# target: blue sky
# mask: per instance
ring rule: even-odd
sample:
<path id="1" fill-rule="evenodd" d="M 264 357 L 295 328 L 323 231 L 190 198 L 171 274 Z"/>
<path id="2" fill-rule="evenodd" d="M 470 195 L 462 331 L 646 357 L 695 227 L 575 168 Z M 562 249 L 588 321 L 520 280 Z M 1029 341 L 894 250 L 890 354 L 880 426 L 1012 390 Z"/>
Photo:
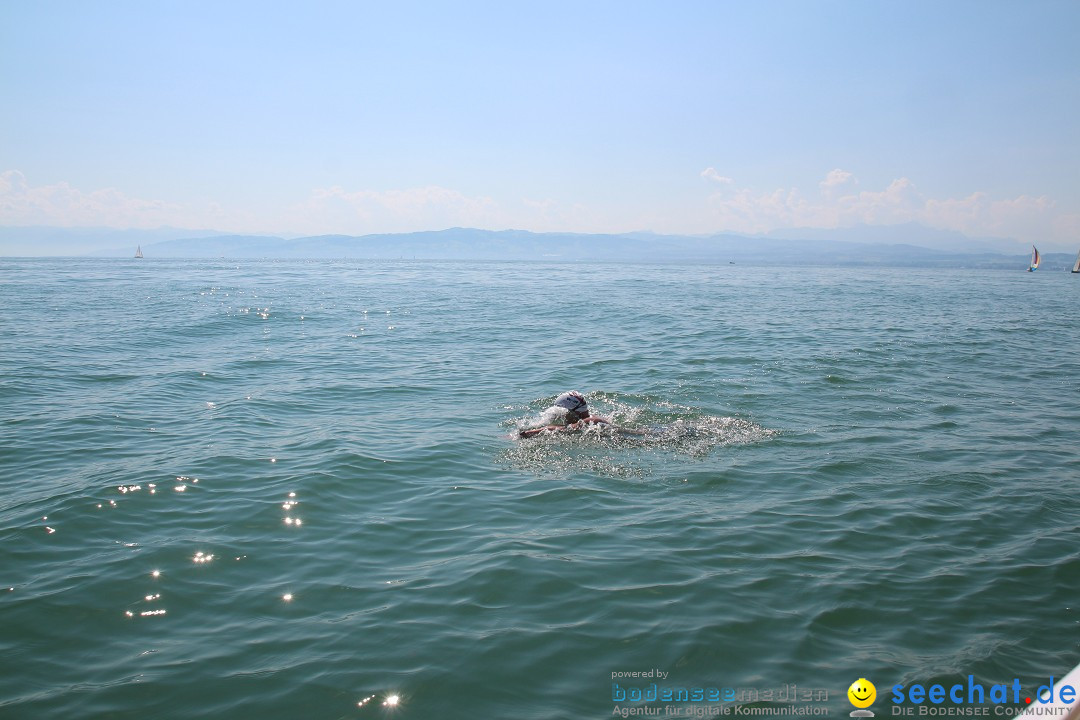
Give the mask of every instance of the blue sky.
<path id="1" fill-rule="evenodd" d="M 542 231 L 703 233 L 914 222 L 963 232 L 1071 247 L 1080 235 L 1080 2 L 812 2 L 599 2 L 595 3 L 431 2 L 41 2 L 0 4 L 0 225 L 214 228 L 233 232 L 290 234 L 395 232 L 461 226 Z"/>

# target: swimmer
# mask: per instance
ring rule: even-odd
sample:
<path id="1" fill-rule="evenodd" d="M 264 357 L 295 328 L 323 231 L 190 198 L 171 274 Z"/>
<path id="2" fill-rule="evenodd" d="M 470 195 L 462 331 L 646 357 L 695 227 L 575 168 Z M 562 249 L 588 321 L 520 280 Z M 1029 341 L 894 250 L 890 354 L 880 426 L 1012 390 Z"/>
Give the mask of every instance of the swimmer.
<path id="1" fill-rule="evenodd" d="M 571 391 L 562 394 L 557 397 L 552 407 L 545 411 L 546 416 L 562 421 L 558 424 L 551 424 L 541 427 L 519 431 L 519 438 L 528 438 L 546 432 L 574 432 L 583 430 L 589 425 L 610 425 L 610 421 L 604 418 L 591 415 L 586 400 L 579 392 Z"/>

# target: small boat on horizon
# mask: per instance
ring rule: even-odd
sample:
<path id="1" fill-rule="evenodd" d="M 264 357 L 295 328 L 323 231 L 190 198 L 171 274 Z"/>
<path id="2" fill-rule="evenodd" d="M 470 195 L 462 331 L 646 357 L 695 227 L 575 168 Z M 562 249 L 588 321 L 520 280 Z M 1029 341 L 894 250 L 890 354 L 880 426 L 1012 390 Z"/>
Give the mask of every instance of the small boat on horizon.
<path id="1" fill-rule="evenodd" d="M 1078 252 L 1077 258 L 1071 271 L 1073 273 L 1080 273 L 1080 252 Z"/>
<path id="2" fill-rule="evenodd" d="M 141 245 L 139 245 L 134 256 L 134 257 L 139 259 L 143 258 L 143 255 L 141 249 Z"/>
<path id="3" fill-rule="evenodd" d="M 1032 256 L 1028 270 L 1028 272 L 1034 272 L 1039 266 L 1041 259 L 1039 252 L 1035 246 L 1033 246 L 1033 251 Z"/>

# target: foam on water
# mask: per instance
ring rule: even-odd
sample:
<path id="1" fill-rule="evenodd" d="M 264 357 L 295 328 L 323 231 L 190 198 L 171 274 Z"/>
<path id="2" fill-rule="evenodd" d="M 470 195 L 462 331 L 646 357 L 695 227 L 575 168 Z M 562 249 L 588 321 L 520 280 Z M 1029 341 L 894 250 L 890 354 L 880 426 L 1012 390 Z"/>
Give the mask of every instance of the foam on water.
<path id="1" fill-rule="evenodd" d="M 519 441 L 516 446 L 503 452 L 498 461 L 519 469 L 547 473 L 565 473 L 584 471 L 605 475 L 628 477 L 644 477 L 664 464 L 660 455 L 666 453 L 698 458 L 703 461 L 717 448 L 765 441 L 777 433 L 743 418 L 709 416 L 696 409 L 653 397 L 611 392 L 585 393 L 592 414 L 610 420 L 610 425 L 593 424 L 573 433 L 547 432 Z M 505 421 L 503 425 L 519 430 L 562 424 L 561 408 L 550 408 L 551 398 L 542 398 L 527 404 L 527 409 L 542 407 L 538 415 L 534 412 Z"/>

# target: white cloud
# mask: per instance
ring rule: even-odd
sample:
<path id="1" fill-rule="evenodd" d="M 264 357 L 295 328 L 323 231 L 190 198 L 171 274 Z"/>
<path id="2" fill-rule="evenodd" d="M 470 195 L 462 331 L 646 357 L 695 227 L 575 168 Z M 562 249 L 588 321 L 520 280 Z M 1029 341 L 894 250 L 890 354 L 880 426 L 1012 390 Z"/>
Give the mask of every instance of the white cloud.
<path id="1" fill-rule="evenodd" d="M 444 229 L 457 226 L 493 229 L 518 228 L 540 231 L 568 231 L 597 232 L 609 230 L 608 220 L 578 204 L 564 203 L 551 199 L 524 199 L 508 208 L 483 195 L 474 196 L 436 185 L 392 190 L 350 190 L 337 186 L 316 188 L 304 199 L 292 205 L 286 203 L 260 211 L 253 207 L 239 207 L 215 200 L 204 207 L 190 207 L 133 197 L 113 188 L 86 192 L 64 182 L 34 187 L 20 171 L 11 170 L 0 173 L 0 225 L 86 226 L 124 228 L 154 228 L 164 226 L 206 228 L 243 233 L 321 234 L 325 233 L 360 234 Z"/>
<path id="2" fill-rule="evenodd" d="M 1061 236 L 1056 227 L 1064 218 L 1056 213 L 1056 203 L 1045 197 L 1036 198 L 1024 195 L 1011 199 L 994 201 L 983 193 L 974 193 L 963 199 L 927 200 L 926 211 L 930 222 L 969 234 L 985 234 L 1003 236 L 1025 237 L 1035 240 L 1045 237 Z"/>
<path id="3" fill-rule="evenodd" d="M 838 225 L 846 225 L 861 223 L 875 225 L 889 225 L 924 220 L 925 210 L 927 202 L 907 177 L 894 180 L 884 191 L 865 191 L 855 194 L 834 196 L 831 203 L 838 214 Z"/>
<path id="4" fill-rule="evenodd" d="M 348 191 L 338 186 L 314 189 L 307 201 L 288 211 L 284 221 L 301 232 L 315 232 L 357 234 L 441 229 L 456 226 L 487 227 L 500 213 L 496 204 L 491 198 L 483 196 L 471 197 L 457 191 L 437 186 L 430 186 L 401 190 L 377 191 L 370 190 Z"/>
<path id="5" fill-rule="evenodd" d="M 179 206 L 155 200 L 146 200 L 129 196 L 113 187 L 86 193 L 64 182 L 43 186 L 31 187 L 23 174 L 15 169 L 0 173 L 0 223 L 7 225 L 46 225 L 67 227 L 80 226 L 101 226 L 135 228 L 149 228 L 174 223 L 181 215 Z"/>
<path id="6" fill-rule="evenodd" d="M 1080 235 L 1080 213 L 1063 211 L 1051 198 L 1024 195 L 1001 199 L 980 191 L 956 198 L 929 198 L 908 178 L 900 177 L 881 189 L 863 188 L 854 173 L 838 168 L 829 171 L 807 195 L 795 187 L 761 191 L 739 186 L 710 166 L 699 175 L 714 187 L 707 203 L 694 205 L 693 195 L 685 196 L 675 204 L 638 202 L 634 207 L 574 203 L 563 200 L 525 198 L 505 205 L 486 195 L 472 195 L 436 185 L 392 190 L 348 190 L 338 186 L 315 189 L 299 203 L 266 209 L 214 202 L 198 208 L 134 197 L 114 188 L 85 191 L 63 182 L 34 187 L 19 170 L 0 171 L 0 225 L 109 226 L 114 228 L 209 227 L 223 231 L 310 234 L 330 233 L 357 234 L 441 229 L 456 226 L 496 229 L 515 228 L 535 231 L 616 232 L 648 228 L 661 232 L 758 232 L 797 227 L 831 228 L 916 222 L 973 236 L 1011 237 L 1038 243 L 1055 242 L 1072 246 Z"/>
<path id="7" fill-rule="evenodd" d="M 488 229 L 523 229 L 538 232 L 568 231 L 573 232 L 606 232 L 612 229 L 611 217 L 601 217 L 581 204 L 563 202 L 553 199 L 522 198 L 518 203 L 503 204 L 488 196 L 470 196 L 456 190 L 435 186 L 395 190 L 350 190 L 336 186 L 315 189 L 306 201 L 287 211 L 280 225 L 305 234 L 334 233 L 362 235 L 372 233 L 435 230 L 453 227 L 470 227 Z"/>
<path id="8" fill-rule="evenodd" d="M 728 177 L 722 176 L 712 167 L 708 167 L 699 174 L 704 179 L 720 184 L 727 185 L 733 184 L 734 180 Z"/>
<path id="9" fill-rule="evenodd" d="M 219 202 L 210 202 L 205 207 L 193 208 L 165 202 L 132 197 L 117 189 L 109 188 L 87 192 L 63 182 L 33 187 L 21 171 L 9 170 L 0 174 L 0 225 L 86 226 L 124 228 L 153 228 L 169 225 L 177 227 L 204 227 L 237 232 L 294 232 L 298 234 L 335 233 L 355 234 L 437 229 L 454 226 L 499 227 L 506 220 L 492 199 L 483 196 L 471 197 L 457 191 L 435 186 L 385 191 L 348 191 L 340 187 L 316 188 L 307 199 L 293 206 L 259 212 L 253 208 L 240 208 Z"/>
<path id="10" fill-rule="evenodd" d="M 1080 227 L 1080 216 L 1060 214 L 1053 201 L 1045 197 L 1020 196 L 1012 199 L 994 199 L 979 191 L 963 198 L 931 198 L 924 195 L 909 178 L 894 179 L 884 190 L 856 190 L 860 182 L 851 172 L 834 168 L 819 184 L 817 197 L 807 198 L 796 188 L 759 192 L 744 188 L 729 188 L 715 193 L 708 199 L 716 229 L 740 232 L 764 232 L 779 228 L 802 227 L 827 228 L 850 227 L 858 224 L 889 225 L 916 222 L 935 228 L 958 231 L 971 236 L 1012 237 L 1032 241 L 1050 240 L 1065 241 Z"/>
<path id="11" fill-rule="evenodd" d="M 835 198 L 843 194 L 844 191 L 858 184 L 858 181 L 852 173 L 839 169 L 834 169 L 827 174 L 826 178 L 818 185 L 823 196 L 829 198 Z"/>

